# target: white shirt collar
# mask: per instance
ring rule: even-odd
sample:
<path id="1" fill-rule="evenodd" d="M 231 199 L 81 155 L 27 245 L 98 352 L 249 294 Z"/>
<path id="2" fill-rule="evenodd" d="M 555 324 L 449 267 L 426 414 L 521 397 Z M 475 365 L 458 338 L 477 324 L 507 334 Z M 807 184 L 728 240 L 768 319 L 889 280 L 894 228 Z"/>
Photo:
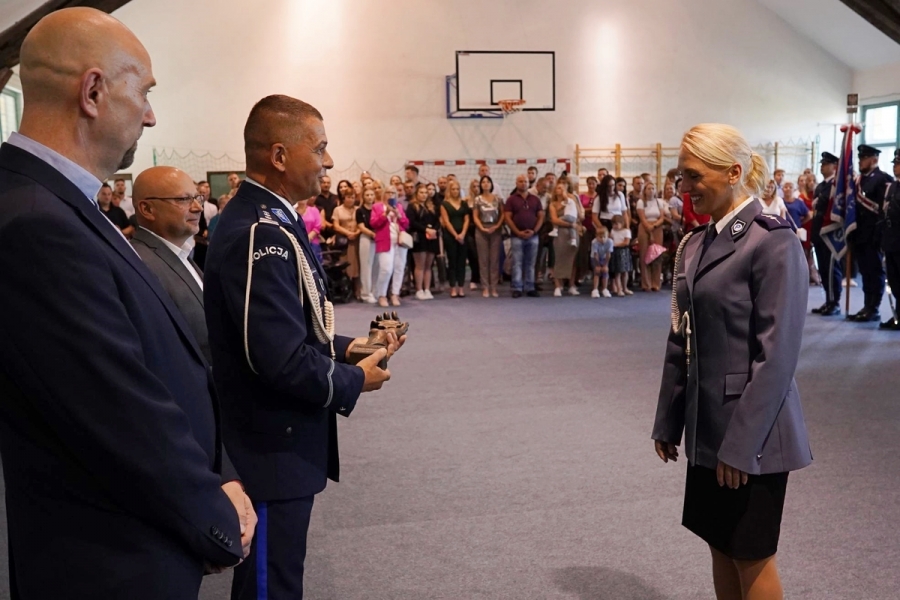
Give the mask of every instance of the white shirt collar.
<path id="1" fill-rule="evenodd" d="M 81 166 L 70 159 L 34 140 L 14 131 L 6 142 L 33 155 L 42 160 L 58 171 L 75 185 L 94 205 L 99 206 L 95 198 L 101 187 L 101 181 Z"/>
<path id="2" fill-rule="evenodd" d="M 751 196 L 733 210 L 724 216 L 721 220 L 714 223 L 717 231 L 717 234 L 722 232 L 735 217 L 747 206 L 757 198 Z"/>
<path id="3" fill-rule="evenodd" d="M 193 237 L 188 238 L 184 245 L 180 247 L 160 236 L 154 232 L 142 226 L 140 228 L 149 233 L 159 240 L 163 242 L 166 246 L 170 250 L 183 261 L 187 259 L 194 247 L 195 243 Z"/>
<path id="4" fill-rule="evenodd" d="M 265 190 L 280 200 L 293 216 L 295 221 L 299 223 L 299 216 L 293 205 L 288 200 L 262 185 L 262 184 L 254 180 L 248 176 L 243 180 L 264 190 Z"/>

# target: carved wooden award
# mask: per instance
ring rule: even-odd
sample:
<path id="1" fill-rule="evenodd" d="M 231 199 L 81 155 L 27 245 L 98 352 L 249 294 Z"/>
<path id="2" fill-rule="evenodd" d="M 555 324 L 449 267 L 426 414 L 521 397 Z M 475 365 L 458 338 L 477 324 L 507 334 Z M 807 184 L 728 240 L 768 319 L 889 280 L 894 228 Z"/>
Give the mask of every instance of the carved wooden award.
<path id="1" fill-rule="evenodd" d="M 371 323 L 368 339 L 366 343 L 354 345 L 351 349 L 349 359 L 351 364 L 355 364 L 381 349 L 387 347 L 387 339 L 388 333 L 394 333 L 398 339 L 407 333 L 409 327 L 409 323 L 400 322 L 397 312 L 386 313 L 377 316 Z M 379 363 L 379 368 L 387 369 L 387 357 Z"/>

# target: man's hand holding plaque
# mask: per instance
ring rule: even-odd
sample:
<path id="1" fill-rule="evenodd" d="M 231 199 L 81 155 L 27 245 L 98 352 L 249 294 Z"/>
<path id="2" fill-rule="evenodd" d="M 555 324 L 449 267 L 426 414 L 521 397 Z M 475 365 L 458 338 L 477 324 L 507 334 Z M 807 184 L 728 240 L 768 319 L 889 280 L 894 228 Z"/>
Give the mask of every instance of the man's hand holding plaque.
<path id="1" fill-rule="evenodd" d="M 401 322 L 396 312 L 379 315 L 371 322 L 369 336 L 365 338 L 358 338 L 348 347 L 346 359 L 348 363 L 360 365 L 366 373 L 366 383 L 363 391 L 371 391 L 379 389 L 384 382 L 390 379 L 390 373 L 387 369 L 387 364 L 392 355 L 402 347 L 406 340 L 406 335 L 410 324 Z"/>

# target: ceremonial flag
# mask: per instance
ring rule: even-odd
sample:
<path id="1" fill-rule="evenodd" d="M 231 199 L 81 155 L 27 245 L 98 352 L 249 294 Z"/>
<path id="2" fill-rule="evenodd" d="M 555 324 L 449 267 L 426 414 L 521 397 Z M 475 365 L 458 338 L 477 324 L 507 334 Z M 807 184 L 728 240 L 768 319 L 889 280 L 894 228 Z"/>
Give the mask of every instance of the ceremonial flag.
<path id="1" fill-rule="evenodd" d="M 857 182 L 853 165 L 853 155 L 854 151 L 853 136 L 861 131 L 858 125 L 851 124 L 842 126 L 841 130 L 844 134 L 837 174 L 821 232 L 822 239 L 830 249 L 836 260 L 842 259 L 847 251 L 846 237 L 856 228 Z"/>

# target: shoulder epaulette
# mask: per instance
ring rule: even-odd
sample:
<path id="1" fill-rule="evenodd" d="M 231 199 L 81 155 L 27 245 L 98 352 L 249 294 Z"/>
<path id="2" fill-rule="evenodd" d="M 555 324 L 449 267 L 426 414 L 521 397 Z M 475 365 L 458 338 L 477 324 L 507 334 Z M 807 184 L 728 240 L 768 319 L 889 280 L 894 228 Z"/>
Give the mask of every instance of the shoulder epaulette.
<path id="1" fill-rule="evenodd" d="M 790 221 L 777 215 L 763 214 L 759 214 L 754 218 L 754 222 L 760 225 L 769 231 L 786 228 L 792 229 L 794 228 Z"/>

